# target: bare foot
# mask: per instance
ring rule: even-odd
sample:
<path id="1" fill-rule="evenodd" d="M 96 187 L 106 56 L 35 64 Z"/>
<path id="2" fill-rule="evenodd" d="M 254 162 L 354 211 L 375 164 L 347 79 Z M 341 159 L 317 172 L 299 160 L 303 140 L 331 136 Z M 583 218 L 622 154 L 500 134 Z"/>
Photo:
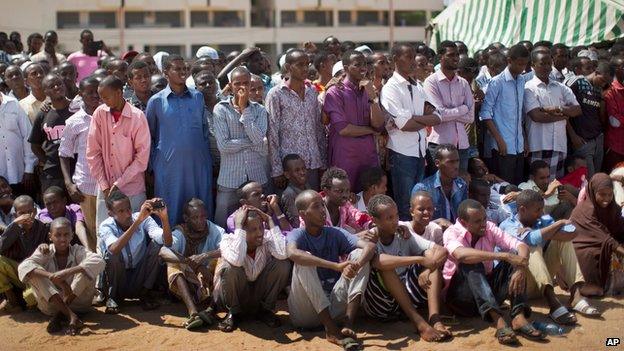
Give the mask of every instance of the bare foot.
<path id="1" fill-rule="evenodd" d="M 442 322 L 439 321 L 433 324 L 433 328 L 440 333 L 446 338 L 448 338 L 452 336 L 452 334 L 449 328 L 445 326 Z"/>
<path id="2" fill-rule="evenodd" d="M 437 342 L 441 341 L 445 338 L 444 337 L 441 332 L 438 331 L 429 325 L 428 324 L 424 327 L 418 330 L 420 335 L 422 339 L 428 342 Z"/>

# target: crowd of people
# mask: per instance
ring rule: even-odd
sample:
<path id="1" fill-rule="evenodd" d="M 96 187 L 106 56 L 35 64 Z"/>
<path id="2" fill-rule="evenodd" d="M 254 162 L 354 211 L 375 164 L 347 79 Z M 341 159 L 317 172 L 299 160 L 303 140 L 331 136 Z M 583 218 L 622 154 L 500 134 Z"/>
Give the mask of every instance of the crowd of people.
<path id="1" fill-rule="evenodd" d="M 624 142 L 624 41 L 603 48 L 523 41 L 508 48 L 496 42 L 470 56 L 464 42 L 442 41 L 435 52 L 422 42 L 394 44 L 387 53 L 330 36 L 319 45 L 308 42 L 281 55 L 275 63 L 257 47 L 227 54 L 205 45 L 189 60 L 175 54 L 130 51 L 116 57 L 89 29 L 80 33 L 81 50 L 66 56 L 57 51 L 58 37 L 54 31 L 30 35 L 24 48 L 19 33 L 0 33 L 0 285 L 3 314 L 35 307 L 51 317 L 47 331 L 77 334 L 84 324 L 78 314 L 98 305 L 108 314 L 120 313 L 126 299 L 135 298 L 145 310 L 157 309 L 163 296 L 182 301 L 189 314 L 183 326 L 191 331 L 216 325 L 223 332 L 233 332 L 242 321 L 257 318 L 273 328 L 280 325 L 275 302 L 287 298 L 290 322 L 297 328 L 324 328 L 327 340 L 351 351 L 362 346 L 357 336 L 359 312 L 388 322 L 405 315 L 425 342 L 443 342 L 454 337 L 448 326 L 455 316 L 479 316 L 496 327 L 496 337 L 501 344 L 519 344 L 518 336 L 543 342 L 547 335 L 530 323 L 530 299 L 544 299 L 555 324 L 576 325 L 578 314 L 594 318 L 602 314 L 589 299 L 617 293 L 623 286 L 620 260 L 624 254 Z M 570 297 L 562 302 L 554 288 L 561 287 Z"/>

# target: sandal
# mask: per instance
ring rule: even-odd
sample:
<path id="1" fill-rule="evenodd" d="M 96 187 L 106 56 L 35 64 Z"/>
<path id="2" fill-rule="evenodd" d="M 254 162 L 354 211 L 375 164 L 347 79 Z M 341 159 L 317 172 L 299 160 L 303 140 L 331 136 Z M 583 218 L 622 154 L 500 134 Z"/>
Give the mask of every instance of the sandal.
<path id="1" fill-rule="evenodd" d="M 78 323 L 74 324 L 70 324 L 68 327 L 67 334 L 71 336 L 75 336 L 79 334 L 80 330 L 84 327 L 84 323 L 83 322 L 79 320 Z"/>
<path id="2" fill-rule="evenodd" d="M 496 330 L 495 336 L 500 344 L 504 345 L 515 346 L 519 345 L 520 344 L 514 332 L 510 327 L 505 327 Z"/>
<path id="3" fill-rule="evenodd" d="M 209 306 L 206 310 L 198 312 L 198 316 L 202 319 L 203 323 L 207 326 L 211 326 L 212 325 L 216 322 L 216 318 L 215 318 L 213 309 Z"/>
<path id="4" fill-rule="evenodd" d="M 109 298 L 106 302 L 105 314 L 118 314 L 119 312 L 119 305 L 111 298 Z"/>
<path id="5" fill-rule="evenodd" d="M 585 316 L 592 317 L 599 317 L 601 314 L 599 310 L 589 304 L 587 300 L 583 298 L 573 307 L 573 310 Z"/>
<path id="6" fill-rule="evenodd" d="M 64 319 L 63 315 L 59 313 L 56 313 L 50 320 L 48 324 L 46 329 L 48 333 L 53 334 L 51 333 L 56 333 L 61 331 L 63 327 L 62 323 Z"/>
<path id="7" fill-rule="evenodd" d="M 349 337 L 339 340 L 340 347 L 341 345 L 345 351 L 354 351 L 359 349 L 361 345 L 358 341 L 350 337 Z"/>
<path id="8" fill-rule="evenodd" d="M 576 317 L 565 307 L 561 306 L 554 311 L 550 313 L 549 312 L 549 316 L 555 323 L 563 325 L 575 325 L 577 321 Z"/>
<path id="9" fill-rule="evenodd" d="M 183 325 L 187 330 L 193 330 L 201 327 L 205 324 L 204 323 L 203 319 L 200 317 L 198 313 L 193 313 L 189 318 Z"/>
<path id="10" fill-rule="evenodd" d="M 218 325 L 219 330 L 220 330 L 227 333 L 232 332 L 236 329 L 236 322 L 235 317 L 230 311 L 226 316 Z"/>
<path id="11" fill-rule="evenodd" d="M 445 325 L 442 321 L 443 317 L 438 314 L 435 314 L 429 318 L 429 323 L 432 328 L 443 336 L 439 339 L 435 341 L 439 342 L 444 342 L 450 340 L 452 337 L 452 333 L 447 329 Z M 443 329 L 436 328 L 435 324 L 439 324 L 437 323 L 441 324 Z"/>
<path id="12" fill-rule="evenodd" d="M 512 330 L 525 338 L 535 341 L 541 341 L 546 339 L 546 335 L 534 327 L 533 326 L 533 325 L 529 323 L 517 329 Z M 539 334 L 535 335 L 535 332 L 539 332 Z"/>

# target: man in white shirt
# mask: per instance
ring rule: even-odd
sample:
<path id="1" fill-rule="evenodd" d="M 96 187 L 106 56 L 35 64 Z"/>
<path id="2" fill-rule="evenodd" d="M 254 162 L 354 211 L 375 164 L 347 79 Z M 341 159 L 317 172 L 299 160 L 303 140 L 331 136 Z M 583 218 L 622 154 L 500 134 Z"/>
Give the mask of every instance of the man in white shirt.
<path id="1" fill-rule="evenodd" d="M 0 175 L 6 178 L 11 186 L 15 194 L 19 194 L 25 192 L 30 193 L 34 190 L 34 176 L 33 172 L 34 168 L 37 163 L 37 159 L 31 150 L 31 146 L 28 141 L 32 128 L 29 118 L 21 108 L 16 99 L 0 93 Z"/>
<path id="2" fill-rule="evenodd" d="M 381 103 L 384 108 L 392 117 L 387 127 L 389 138 L 388 145 L 394 196 L 397 203 L 401 220 L 409 220 L 409 205 L 411 188 L 424 178 L 425 157 L 427 145 L 425 127 L 439 124 L 440 118 L 435 114 L 435 108 L 430 104 L 425 104 L 426 96 L 421 82 L 414 82 L 410 77 L 416 69 L 415 50 L 410 44 L 397 44 L 392 49 L 391 53 L 395 68 L 393 75 L 384 86 L 381 93 Z"/>
<path id="3" fill-rule="evenodd" d="M 531 60 L 535 76 L 525 84 L 524 109 L 527 114 L 526 124 L 528 131 L 528 139 L 531 162 L 541 159 L 547 162 L 550 167 L 550 179 L 563 176 L 563 166 L 567 152 L 567 145 L 566 126 L 569 118 L 581 115 L 582 111 L 571 89 L 559 82 L 552 80 L 549 76 L 552 70 L 552 60 L 549 51 L 532 51 Z"/>
<path id="4" fill-rule="evenodd" d="M 231 332 L 235 329 L 241 314 L 257 312 L 257 317 L 270 327 L 277 327 L 281 324 L 274 311 L 278 295 L 290 281 L 291 262 L 287 260 L 286 241 L 280 230 L 271 217 L 256 208 L 246 205 L 237 210 L 235 217 L 235 230 L 234 234 L 223 235 L 220 244 L 220 248 L 222 260 L 217 268 L 215 294 L 216 299 L 218 304 L 226 308 L 227 314 L 223 321 L 219 323 L 219 329 L 224 332 Z M 265 230 L 265 223 L 271 230 Z"/>

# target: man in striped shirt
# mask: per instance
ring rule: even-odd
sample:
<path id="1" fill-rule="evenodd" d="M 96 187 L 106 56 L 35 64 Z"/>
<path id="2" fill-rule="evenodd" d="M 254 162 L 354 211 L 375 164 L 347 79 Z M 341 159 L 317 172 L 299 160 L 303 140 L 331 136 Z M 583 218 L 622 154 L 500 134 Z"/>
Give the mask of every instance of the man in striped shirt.
<path id="1" fill-rule="evenodd" d="M 98 93 L 99 79 L 95 77 L 87 77 L 80 82 L 80 96 L 82 97 L 83 105 L 80 110 L 66 120 L 66 125 L 64 129 L 59 148 L 59 154 L 63 176 L 66 188 L 73 202 L 80 204 L 81 209 L 84 216 L 90 241 L 89 249 L 94 252 L 96 237 L 96 214 L 97 182 L 91 175 L 87 162 L 86 155 L 87 140 L 92 114 L 101 102 Z M 73 176 L 71 170 L 71 163 L 77 153 L 77 160 Z"/>
<path id="2" fill-rule="evenodd" d="M 225 227 L 227 216 L 238 207 L 237 187 L 248 181 L 254 181 L 264 185 L 268 182 L 266 160 L 267 162 L 267 151 L 264 141 L 267 130 L 267 110 L 261 105 L 249 100 L 251 73 L 243 66 L 233 69 L 231 76 L 231 84 L 234 94 L 230 99 L 219 102 L 214 109 L 214 122 L 215 136 L 221 157 L 221 162 L 219 174 L 217 181 L 217 191 L 215 221 L 217 225 Z"/>
<path id="3" fill-rule="evenodd" d="M 388 196 L 383 194 L 372 197 L 368 204 L 368 211 L 377 227 L 361 234 L 376 243 L 378 255 L 372 262 L 373 267 L 363 299 L 363 308 L 371 317 L 389 319 L 398 315 L 400 306 L 425 341 L 439 342 L 447 340 L 452 334 L 442 323 L 439 314 L 443 282 L 441 274 L 441 269 L 447 257 L 446 249 L 418 235 L 409 234 L 407 238 L 401 235 L 397 235 L 399 227 L 397 204 Z M 415 310 L 428 304 L 429 323 Z"/>

